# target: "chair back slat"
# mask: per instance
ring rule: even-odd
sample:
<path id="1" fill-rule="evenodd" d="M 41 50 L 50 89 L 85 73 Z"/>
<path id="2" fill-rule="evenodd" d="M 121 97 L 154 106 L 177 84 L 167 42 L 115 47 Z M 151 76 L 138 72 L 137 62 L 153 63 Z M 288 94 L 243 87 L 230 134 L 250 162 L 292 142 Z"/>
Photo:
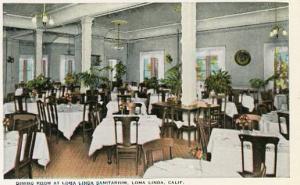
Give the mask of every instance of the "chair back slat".
<path id="1" fill-rule="evenodd" d="M 46 109 L 45 103 L 40 100 L 37 100 L 37 102 L 38 114 L 41 125 L 41 128 L 42 126 L 45 132 L 45 130 L 48 122 L 47 118 Z"/>
<path id="2" fill-rule="evenodd" d="M 33 153 L 34 146 L 36 135 L 37 128 L 37 124 L 36 120 L 17 120 L 17 122 L 22 122 L 22 127 L 19 128 L 19 135 L 17 151 L 15 163 L 15 174 L 16 178 L 20 177 L 20 169 L 31 164 Z"/>
<path id="3" fill-rule="evenodd" d="M 173 158 L 172 149 L 174 146 L 174 139 L 172 138 L 162 138 L 160 139 L 156 139 L 143 144 L 144 158 L 144 172 L 150 165 L 151 167 L 154 163 L 155 162 L 172 159 Z"/>
<path id="4" fill-rule="evenodd" d="M 21 96 L 14 96 L 14 100 L 15 110 L 17 112 L 27 112 L 28 108 L 27 110 L 27 96 L 19 95 Z"/>
<path id="5" fill-rule="evenodd" d="M 57 108 L 57 104 L 53 102 L 50 102 L 46 104 L 47 108 L 47 115 L 49 123 L 54 125 L 58 125 L 58 117 Z"/>
<path id="6" fill-rule="evenodd" d="M 132 145 L 137 145 L 138 143 L 138 125 L 139 117 L 137 116 L 125 116 L 127 117 L 120 116 L 116 116 L 114 117 L 115 131 L 115 140 L 117 145 L 122 145 L 126 147 L 128 147 Z M 122 141 L 120 144 L 118 141 L 118 133 L 117 129 L 118 125 L 118 122 L 121 122 L 122 128 Z M 136 139 L 134 143 L 131 143 L 131 126 L 134 125 L 136 134 Z M 133 125 L 132 122 L 135 122 Z"/>
<path id="7" fill-rule="evenodd" d="M 246 172 L 245 168 L 244 143 L 246 142 L 250 142 L 252 146 L 252 150 L 253 168 L 253 173 L 252 171 L 253 176 L 257 176 L 261 173 L 262 165 L 265 165 L 267 169 L 267 167 L 265 163 L 266 159 L 266 145 L 269 144 L 273 144 L 275 149 L 274 150 L 275 155 L 274 156 L 274 170 L 272 174 L 267 174 L 267 176 L 271 176 L 274 177 L 276 176 L 277 162 L 277 147 L 279 140 L 280 139 L 276 137 L 258 136 L 257 136 L 241 134 L 240 133 L 239 138 L 241 142 L 242 162 L 242 173 Z"/>

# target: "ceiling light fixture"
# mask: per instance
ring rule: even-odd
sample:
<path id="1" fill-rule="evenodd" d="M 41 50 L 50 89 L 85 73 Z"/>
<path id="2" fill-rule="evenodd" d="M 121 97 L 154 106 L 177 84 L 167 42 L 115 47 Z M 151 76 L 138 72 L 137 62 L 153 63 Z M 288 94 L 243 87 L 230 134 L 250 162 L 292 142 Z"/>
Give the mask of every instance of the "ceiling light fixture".
<path id="1" fill-rule="evenodd" d="M 287 36 L 288 33 L 287 32 L 283 27 L 278 24 L 277 19 L 277 7 L 275 3 L 275 24 L 272 28 L 269 35 L 270 35 L 271 38 L 277 38 L 281 35 L 283 36 Z"/>
<path id="2" fill-rule="evenodd" d="M 32 22 L 36 25 L 38 26 L 36 27 L 40 27 L 40 24 L 45 30 L 47 26 L 47 24 L 52 25 L 54 25 L 54 21 L 52 17 L 46 12 L 46 4 L 44 4 L 43 7 L 43 12 L 35 15 L 32 18 Z"/>
<path id="3" fill-rule="evenodd" d="M 120 38 L 120 26 L 123 25 L 127 24 L 128 22 L 124 20 L 113 20 L 112 23 L 113 24 L 117 27 L 117 38 L 115 40 L 116 44 L 115 42 L 115 45 L 112 47 L 117 50 L 121 50 L 124 49 L 123 43 L 122 42 Z"/>

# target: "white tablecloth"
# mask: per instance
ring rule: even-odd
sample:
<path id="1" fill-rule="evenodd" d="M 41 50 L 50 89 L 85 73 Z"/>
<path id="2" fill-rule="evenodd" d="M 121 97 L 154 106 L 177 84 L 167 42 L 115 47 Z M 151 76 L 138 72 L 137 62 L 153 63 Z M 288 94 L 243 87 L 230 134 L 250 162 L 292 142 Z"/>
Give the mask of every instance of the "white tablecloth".
<path id="1" fill-rule="evenodd" d="M 66 104 L 62 104 L 57 106 L 58 112 L 58 128 L 68 140 L 70 140 L 73 133 L 77 127 L 83 119 L 83 106 L 78 104 L 72 104 L 71 108 L 70 106 L 69 108 Z M 87 119 L 87 114 L 86 117 Z"/>
<path id="2" fill-rule="evenodd" d="M 14 168 L 16 158 L 17 146 L 19 135 L 18 131 L 12 131 L 4 134 L 4 160 L 3 172 L 5 173 Z M 36 137 L 33 154 L 33 159 L 37 159 L 38 163 L 41 165 L 46 167 L 50 160 L 49 150 L 47 140 L 45 134 L 40 132 L 37 132 Z"/>
<path id="3" fill-rule="evenodd" d="M 276 111 L 272 111 L 272 112 L 265 114 L 263 114 L 259 123 L 259 130 L 264 133 L 277 134 L 279 134 L 279 126 L 277 113 Z M 281 126 L 283 133 L 287 133 L 287 129 L 284 118 L 283 120 L 282 118 L 281 122 Z"/>
<path id="4" fill-rule="evenodd" d="M 275 106 L 277 110 L 283 109 L 283 110 L 285 109 L 286 111 L 288 107 L 287 106 L 287 95 L 283 94 L 277 94 L 276 96 L 275 94 L 274 101 L 274 106 Z"/>
<path id="5" fill-rule="evenodd" d="M 216 165 L 211 162 L 195 159 L 189 159 L 175 158 L 175 159 L 154 163 L 154 165 L 147 169 L 143 177 L 144 178 L 198 178 L 221 177 L 240 177 L 238 173 L 233 173 L 230 171 L 225 170 L 225 171 L 221 168 L 216 167 Z"/>
<path id="6" fill-rule="evenodd" d="M 234 102 L 227 101 L 226 103 L 226 109 L 225 111 L 226 115 L 227 115 L 232 118 L 235 114 L 238 114 L 237 108 Z M 203 101 L 207 103 L 212 104 L 212 99 L 203 99 L 200 101 Z M 223 103 L 222 102 L 222 106 L 221 110 L 224 111 L 224 108 L 225 104 Z M 214 103 L 215 104 L 217 104 L 216 100 Z"/>
<path id="7" fill-rule="evenodd" d="M 157 94 L 152 94 L 150 95 L 149 110 L 149 114 L 151 113 L 152 107 L 152 103 L 155 103 L 161 101 L 161 95 L 159 98 Z M 139 98 L 137 97 L 133 100 L 137 102 L 142 102 L 146 103 L 147 98 Z"/>
<path id="8" fill-rule="evenodd" d="M 219 129 L 215 128 L 212 132 L 210 138 L 207 149 L 212 155 L 211 160 L 212 164 L 214 164 L 216 169 L 221 168 L 227 173 L 231 172 L 233 175 L 238 171 L 242 171 L 241 143 L 238 136 L 242 132 L 238 130 L 224 129 Z M 279 138 L 277 161 L 277 177 L 289 177 L 289 142 L 279 134 L 263 134 L 259 132 L 256 132 L 252 134 L 275 136 Z M 274 153 L 270 145 L 270 150 L 266 152 L 266 163 L 267 173 L 273 172 L 274 163 L 273 162 L 273 157 Z M 247 148 L 245 151 L 245 169 L 252 171 L 252 158 L 249 156 L 252 156 L 252 150 Z"/>
<path id="9" fill-rule="evenodd" d="M 251 96 L 244 94 L 242 95 L 240 95 L 239 98 L 239 102 L 242 102 L 242 106 L 248 108 L 250 113 L 251 112 L 252 112 L 255 106 L 254 103 L 254 98 Z"/>
<path id="10" fill-rule="evenodd" d="M 89 151 L 89 156 L 91 156 L 96 150 L 100 149 L 104 146 L 111 146 L 116 144 L 115 139 L 114 121 L 113 117 L 108 117 L 104 119 L 103 119 L 101 123 L 97 126 L 93 134 L 93 136 Z M 159 126 L 162 124 L 160 119 L 153 115 L 147 115 L 145 116 L 140 116 L 140 120 L 139 121 L 140 125 L 138 127 L 139 131 L 138 140 L 139 145 L 149 141 L 160 138 L 160 131 Z M 132 127 L 131 136 L 132 141 L 135 142 L 135 127 Z M 118 137 L 120 143 L 121 141 L 121 125 L 119 125 L 118 132 Z M 122 115 L 125 116 L 127 115 Z"/>
<path id="11" fill-rule="evenodd" d="M 107 109 L 107 117 L 110 116 L 114 115 L 112 114 L 115 113 L 119 111 L 118 108 L 118 102 L 116 101 L 111 101 L 106 105 Z M 134 98 L 133 97 L 132 102 L 137 103 L 142 103 L 141 113 L 145 115 L 147 114 L 146 107 L 144 101 L 140 100 L 142 99 L 137 99 Z"/>

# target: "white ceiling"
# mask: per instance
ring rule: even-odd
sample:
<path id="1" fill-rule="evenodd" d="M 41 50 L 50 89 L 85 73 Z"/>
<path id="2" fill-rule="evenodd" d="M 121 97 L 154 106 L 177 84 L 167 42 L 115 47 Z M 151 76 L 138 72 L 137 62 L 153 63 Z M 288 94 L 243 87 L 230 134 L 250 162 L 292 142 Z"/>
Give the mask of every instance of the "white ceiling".
<path id="1" fill-rule="evenodd" d="M 36 14 L 41 13 L 43 10 L 43 5 L 45 4 L 34 4 L 16 3 L 4 3 L 3 6 L 3 12 L 9 14 L 18 15 L 22 16 L 31 17 Z M 46 12 L 50 12 L 59 8 L 60 8 L 70 5 L 68 4 L 61 3 L 59 4 L 46 4 Z"/>
<path id="2" fill-rule="evenodd" d="M 96 26 L 100 27 L 111 28 L 115 28 L 111 21 L 117 19 L 123 19 L 128 21 L 128 24 L 121 27 L 122 31 L 130 31 L 153 27 L 164 26 L 162 25 L 180 23 L 181 19 L 180 8 L 180 3 L 155 3 L 136 8 L 96 18 L 94 22 Z M 238 3 L 234 2 L 218 3 L 212 2 L 214 3 L 197 3 L 197 20 L 201 20 L 209 18 L 218 17 L 228 15 L 237 14 L 261 10 L 274 8 L 275 6 L 278 7 L 287 6 L 287 3 L 277 3 L 276 5 L 273 3 L 260 2 L 250 3 Z"/>
<path id="3" fill-rule="evenodd" d="M 128 9 L 114 13 L 110 13 L 95 18 L 93 26 L 99 30 L 109 30 L 115 28 L 111 21 L 117 19 L 123 19 L 128 21 L 128 24 L 121 27 L 122 32 L 139 30 L 147 28 L 150 28 L 180 23 L 181 19 L 180 7 L 180 3 L 153 3 L 145 5 Z M 283 7 L 289 5 L 286 3 L 276 3 L 258 2 L 249 2 L 245 3 L 237 2 L 213 2 L 211 3 L 197 3 L 197 20 L 201 20 L 210 18 L 256 11 L 261 10 L 270 9 L 276 7 Z M 27 4 L 5 3 L 3 7 L 4 13 L 30 17 L 37 13 L 41 12 L 43 8 L 43 4 Z M 46 10 L 51 12 L 59 17 L 63 17 L 66 11 L 56 11 L 75 5 L 75 4 L 46 4 Z M 80 23 L 77 19 L 77 22 L 63 26 L 65 28 L 75 27 L 80 28 Z M 12 29 L 10 35 L 13 36 L 16 30 Z M 84 4 L 77 4 L 79 6 L 84 7 Z M 17 30 L 16 35 L 21 33 Z M 94 13 L 97 9 L 95 7 L 93 11 Z M 96 6 L 94 6 L 89 6 L 90 9 Z M 97 32 L 92 34 L 98 34 Z"/>

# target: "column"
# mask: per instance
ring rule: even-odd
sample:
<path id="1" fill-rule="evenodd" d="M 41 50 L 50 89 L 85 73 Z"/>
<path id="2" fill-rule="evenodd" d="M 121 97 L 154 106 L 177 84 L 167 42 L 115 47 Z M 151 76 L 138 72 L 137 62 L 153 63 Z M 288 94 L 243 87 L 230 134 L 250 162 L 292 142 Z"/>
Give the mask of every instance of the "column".
<path id="1" fill-rule="evenodd" d="M 82 70 L 83 72 L 89 70 L 90 70 L 91 64 L 91 56 L 92 50 L 91 46 L 92 32 L 92 24 L 93 18 L 89 17 L 85 17 L 81 20 L 82 32 L 82 43 L 81 47 L 82 55 Z"/>
<path id="2" fill-rule="evenodd" d="M 36 30 L 35 45 L 35 52 L 36 56 L 35 61 L 35 76 L 37 76 L 41 74 L 43 74 L 42 56 L 43 55 L 42 51 L 43 53 L 43 30 L 36 29 L 38 30 Z"/>
<path id="3" fill-rule="evenodd" d="M 81 25 L 82 29 L 81 38 L 81 58 L 82 72 L 90 70 L 91 64 L 92 42 L 91 44 L 92 34 L 92 24 L 93 18 L 89 17 L 85 17 L 81 19 Z M 82 85 L 81 86 L 81 92 L 85 92 L 87 88 Z"/>
<path id="4" fill-rule="evenodd" d="M 182 47 L 182 96 L 181 100 L 183 105 L 189 105 L 193 103 L 197 99 L 196 94 L 196 2 L 188 2 L 182 3 L 181 16 L 182 16 L 181 20 L 182 30 L 182 41 L 181 39 Z"/>

